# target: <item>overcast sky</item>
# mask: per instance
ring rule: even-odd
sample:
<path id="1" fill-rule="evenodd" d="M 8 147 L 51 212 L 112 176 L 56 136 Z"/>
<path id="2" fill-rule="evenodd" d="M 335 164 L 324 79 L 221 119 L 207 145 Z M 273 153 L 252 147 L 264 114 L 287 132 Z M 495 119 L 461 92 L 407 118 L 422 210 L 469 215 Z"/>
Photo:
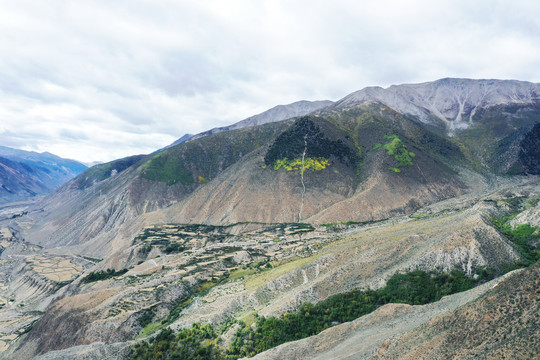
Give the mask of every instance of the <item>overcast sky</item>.
<path id="1" fill-rule="evenodd" d="M 228 125 L 277 105 L 302 100 L 339 99 L 366 86 L 422 82 L 451 77 L 515 79 L 540 82 L 540 1 L 413 1 L 328 1 L 304 0 L 262 1 L 252 0 L 136 1 L 0 0 L 0 145 L 37 151 L 46 151 L 85 162 L 110 160 L 134 154 L 151 152 L 172 142 L 186 133 L 196 133 L 218 126 Z"/>

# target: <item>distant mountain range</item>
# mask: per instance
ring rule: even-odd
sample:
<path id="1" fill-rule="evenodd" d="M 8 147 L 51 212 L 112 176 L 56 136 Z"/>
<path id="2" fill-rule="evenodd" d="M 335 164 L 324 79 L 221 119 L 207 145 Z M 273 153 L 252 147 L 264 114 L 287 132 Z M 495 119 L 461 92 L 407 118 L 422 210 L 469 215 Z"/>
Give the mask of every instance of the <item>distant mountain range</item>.
<path id="1" fill-rule="evenodd" d="M 49 193 L 82 172 L 87 169 L 87 166 L 76 161 L 62 158 L 47 152 L 41 153 L 19 150 L 6 147 L 0 146 L 0 203 L 24 200 L 37 195 L 41 195 Z"/>

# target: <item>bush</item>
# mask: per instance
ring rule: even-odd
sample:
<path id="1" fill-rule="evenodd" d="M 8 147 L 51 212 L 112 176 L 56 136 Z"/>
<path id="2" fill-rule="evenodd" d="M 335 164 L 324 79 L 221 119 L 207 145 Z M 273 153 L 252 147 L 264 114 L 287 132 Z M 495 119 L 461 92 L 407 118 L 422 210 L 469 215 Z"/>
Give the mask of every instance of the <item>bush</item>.
<path id="1" fill-rule="evenodd" d="M 264 160 L 266 166 L 275 166 L 276 161 L 286 159 L 300 159 L 305 150 L 305 159 L 310 158 L 314 160 L 321 159 L 329 159 L 333 156 L 341 162 L 355 167 L 359 160 L 358 155 L 341 140 L 331 140 L 325 137 L 318 125 L 313 121 L 313 117 L 307 116 L 298 119 L 290 128 L 278 136 L 266 154 Z"/>
<path id="2" fill-rule="evenodd" d="M 387 135 L 383 138 L 386 140 L 391 140 L 390 142 L 384 145 L 384 149 L 387 151 L 387 155 L 393 156 L 398 163 L 396 167 L 389 169 L 395 172 L 399 172 L 399 167 L 412 166 L 413 164 L 412 160 L 416 155 L 412 152 L 408 152 L 407 148 L 400 138 L 395 135 Z"/>
<path id="3" fill-rule="evenodd" d="M 176 243 L 172 243 L 172 244 L 167 245 L 164 250 L 165 253 L 169 254 L 173 253 L 177 253 L 181 252 L 185 250 L 185 247 L 180 244 Z"/>
<path id="4" fill-rule="evenodd" d="M 124 269 L 117 271 L 113 269 L 108 269 L 105 271 L 92 272 L 81 280 L 84 283 L 88 283 L 107 279 L 125 274 L 128 270 L 129 269 Z"/>

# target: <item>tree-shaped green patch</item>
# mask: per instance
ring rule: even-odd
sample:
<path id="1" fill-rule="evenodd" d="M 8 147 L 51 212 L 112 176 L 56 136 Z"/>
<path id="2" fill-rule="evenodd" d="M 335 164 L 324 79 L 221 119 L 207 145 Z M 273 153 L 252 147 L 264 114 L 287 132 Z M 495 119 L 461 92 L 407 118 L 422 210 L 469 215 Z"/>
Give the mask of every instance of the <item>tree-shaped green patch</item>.
<path id="1" fill-rule="evenodd" d="M 301 170 L 302 166 L 302 158 L 304 158 L 304 170 L 309 168 L 313 171 L 323 169 L 330 165 L 329 160 L 333 157 L 342 163 L 347 165 L 354 166 L 358 163 L 358 155 L 340 139 L 334 140 L 327 138 L 316 123 L 309 116 L 300 118 L 287 130 L 277 137 L 265 156 L 264 161 L 266 166 L 271 166 L 276 170 L 283 168 L 287 170 Z"/>
<path id="2" fill-rule="evenodd" d="M 400 167 L 414 166 L 412 159 L 416 156 L 415 153 L 408 151 L 406 145 L 402 141 L 397 135 L 386 135 L 383 140 L 391 140 L 383 146 L 389 156 L 393 156 L 398 163 L 395 167 L 389 168 L 391 170 L 398 173 L 401 172 Z"/>

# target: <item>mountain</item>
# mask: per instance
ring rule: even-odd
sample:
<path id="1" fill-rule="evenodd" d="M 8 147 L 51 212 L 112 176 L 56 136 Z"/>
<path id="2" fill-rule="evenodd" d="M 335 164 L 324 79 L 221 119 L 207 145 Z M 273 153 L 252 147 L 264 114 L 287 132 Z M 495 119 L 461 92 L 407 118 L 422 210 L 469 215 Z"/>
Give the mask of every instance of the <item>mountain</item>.
<path id="1" fill-rule="evenodd" d="M 513 106 L 517 107 L 531 105 L 536 106 L 540 101 L 540 84 L 511 80 L 479 80 L 446 78 L 437 81 L 417 84 L 393 85 L 386 89 L 379 87 L 371 87 L 352 93 L 334 104 L 334 108 L 347 108 L 373 101 L 380 102 L 403 114 L 413 116 L 422 122 L 446 128 L 449 134 L 453 134 L 458 130 L 466 129 L 473 125 L 480 110 L 500 106 Z"/>
<path id="2" fill-rule="evenodd" d="M 262 124 L 231 129 L 210 132 L 149 155 L 137 155 L 92 167 L 31 206 L 0 209 L 0 349 L 9 359 L 115 358 L 124 359 L 165 355 L 189 358 L 191 351 L 209 359 L 217 353 L 235 358 L 254 356 L 264 359 L 291 358 L 363 358 L 408 356 L 412 358 L 460 357 L 486 354 L 525 357 L 528 345 L 534 354 L 538 324 L 534 294 L 539 254 L 540 179 L 539 174 L 540 112 L 535 84 L 514 81 L 445 79 L 430 83 L 361 90 L 335 102 L 292 118 L 270 109 Z M 488 324 L 460 349 L 459 328 L 472 335 L 476 321 Z M 491 331 L 501 335 L 510 324 L 513 328 L 499 344 Z M 415 339 L 423 338 L 429 346 L 418 347 Z"/>
<path id="3" fill-rule="evenodd" d="M 533 159 L 533 147 L 529 146 L 536 138 L 533 126 L 539 122 L 540 100 L 540 84 L 511 80 L 480 80 L 447 78 L 432 82 L 417 84 L 395 85 L 385 89 L 378 87 L 366 88 L 349 95 L 334 104 L 333 107 L 337 112 L 372 102 L 382 103 L 393 109 L 426 125 L 437 133 L 454 137 L 454 142 L 463 147 L 464 154 L 479 167 L 486 167 L 501 173 L 515 174 L 520 173 L 539 174 L 540 170 Z"/>
<path id="4" fill-rule="evenodd" d="M 85 170 L 86 166 L 74 160 L 64 159 L 52 154 L 46 152 L 42 153 L 31 152 L 4 147 L 0 146 L 0 203 L 5 203 L 15 201 L 24 200 L 39 195 L 47 194 L 64 183 L 70 180 Z"/>

